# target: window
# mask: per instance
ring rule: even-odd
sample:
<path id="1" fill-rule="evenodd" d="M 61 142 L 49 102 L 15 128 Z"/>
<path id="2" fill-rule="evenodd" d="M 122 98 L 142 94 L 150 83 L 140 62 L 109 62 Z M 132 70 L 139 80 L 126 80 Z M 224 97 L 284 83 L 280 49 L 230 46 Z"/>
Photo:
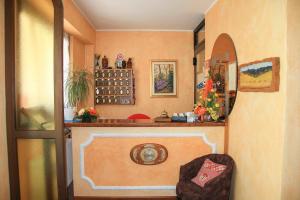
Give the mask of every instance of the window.
<path id="1" fill-rule="evenodd" d="M 66 83 L 70 69 L 70 38 L 68 34 L 66 33 L 64 34 L 63 45 L 63 78 L 64 84 L 63 82 L 64 92 L 64 107 L 67 108 L 68 106 L 68 97 L 66 91 L 65 93 Z"/>

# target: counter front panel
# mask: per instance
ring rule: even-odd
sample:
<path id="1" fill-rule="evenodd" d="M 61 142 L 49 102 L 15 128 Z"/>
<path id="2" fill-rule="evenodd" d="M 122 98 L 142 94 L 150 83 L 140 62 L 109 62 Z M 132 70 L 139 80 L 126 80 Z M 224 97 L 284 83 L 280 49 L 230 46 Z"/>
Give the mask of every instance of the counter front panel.
<path id="1" fill-rule="evenodd" d="M 73 162 L 74 192 L 75 196 L 93 196 L 97 197 L 106 196 L 175 196 L 175 186 L 179 177 L 179 170 L 180 166 L 200 156 L 211 153 L 223 153 L 224 143 L 224 127 L 72 127 L 73 149 Z M 130 156 L 131 149 L 135 146 L 144 143 L 153 143 L 163 145 L 168 150 L 168 157 L 166 161 L 157 165 L 140 165 L 133 162 Z"/>

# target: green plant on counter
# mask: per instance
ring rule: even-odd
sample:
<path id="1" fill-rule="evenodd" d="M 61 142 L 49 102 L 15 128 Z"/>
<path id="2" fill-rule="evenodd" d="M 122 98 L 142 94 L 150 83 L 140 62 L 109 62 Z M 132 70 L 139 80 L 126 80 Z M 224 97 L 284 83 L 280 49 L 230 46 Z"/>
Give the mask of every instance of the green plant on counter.
<path id="1" fill-rule="evenodd" d="M 80 104 L 79 103 L 84 101 L 87 99 L 90 89 L 91 84 L 92 86 L 92 80 L 93 76 L 92 73 L 85 69 L 80 69 L 82 70 L 71 71 L 69 72 L 68 77 L 66 81 L 66 89 L 68 100 L 68 105 L 72 107 L 76 107 Z"/>

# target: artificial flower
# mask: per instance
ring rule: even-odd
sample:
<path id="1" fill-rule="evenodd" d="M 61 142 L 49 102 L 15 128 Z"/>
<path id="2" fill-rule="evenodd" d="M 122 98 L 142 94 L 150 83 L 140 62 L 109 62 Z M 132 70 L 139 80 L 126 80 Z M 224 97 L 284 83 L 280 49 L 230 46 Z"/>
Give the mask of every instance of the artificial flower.
<path id="1" fill-rule="evenodd" d="M 91 115 L 96 115 L 97 113 L 96 109 L 92 107 L 90 107 L 89 110 L 88 110 Z"/>
<path id="2" fill-rule="evenodd" d="M 194 109 L 194 113 L 198 115 L 202 115 L 205 114 L 206 110 L 206 108 L 199 106 L 198 106 Z"/>
<path id="3" fill-rule="evenodd" d="M 83 108 L 79 110 L 78 114 L 79 116 L 84 114 L 85 110 L 84 108 Z"/>
<path id="4" fill-rule="evenodd" d="M 218 96 L 219 96 L 216 92 L 216 91 L 213 87 L 213 82 L 211 78 L 209 78 L 206 82 L 205 86 L 204 87 L 199 96 L 199 104 L 195 107 L 194 112 L 196 114 L 200 116 L 204 115 L 206 113 L 210 115 L 213 120 L 218 120 L 219 117 L 220 105 L 218 102 Z"/>

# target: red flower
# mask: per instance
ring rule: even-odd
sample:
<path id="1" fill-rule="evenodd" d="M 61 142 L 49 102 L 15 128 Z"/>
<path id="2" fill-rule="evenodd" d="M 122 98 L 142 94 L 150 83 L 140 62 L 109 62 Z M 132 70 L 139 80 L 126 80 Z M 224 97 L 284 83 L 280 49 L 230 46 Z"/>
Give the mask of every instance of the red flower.
<path id="1" fill-rule="evenodd" d="M 92 115 L 97 115 L 97 113 L 96 109 L 92 108 L 88 108 L 90 109 L 88 110 L 91 116 Z"/>
<path id="2" fill-rule="evenodd" d="M 206 111 L 206 108 L 199 106 L 197 106 L 194 111 L 195 114 L 200 115 L 204 115 Z"/>
<path id="3" fill-rule="evenodd" d="M 212 79 L 208 79 L 210 80 L 207 80 L 205 87 L 205 91 L 207 91 L 207 93 L 213 89 L 213 83 Z"/>
<path id="4" fill-rule="evenodd" d="M 213 89 L 213 83 L 212 79 L 208 79 L 206 83 L 203 91 L 202 92 L 202 99 L 205 100 L 206 100 L 207 97 L 209 92 Z"/>

